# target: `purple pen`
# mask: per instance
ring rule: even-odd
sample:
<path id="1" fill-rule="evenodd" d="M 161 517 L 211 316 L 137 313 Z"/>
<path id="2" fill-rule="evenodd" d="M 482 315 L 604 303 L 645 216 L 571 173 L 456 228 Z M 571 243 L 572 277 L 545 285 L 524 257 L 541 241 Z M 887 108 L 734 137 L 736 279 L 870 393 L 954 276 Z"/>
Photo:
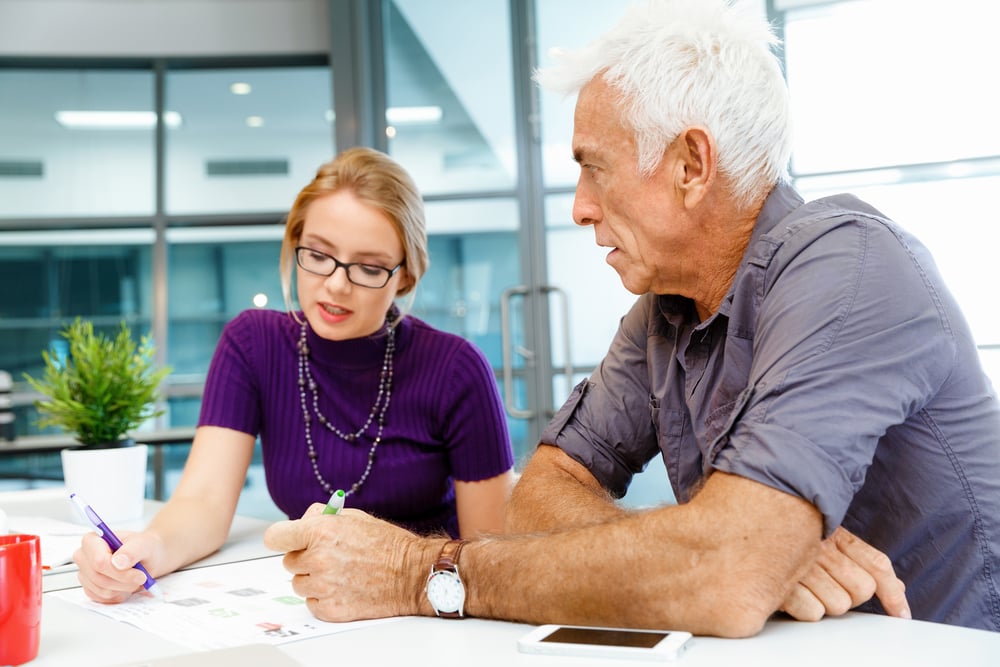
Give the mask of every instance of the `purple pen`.
<path id="1" fill-rule="evenodd" d="M 106 543 L 114 554 L 122 546 L 122 542 L 91 507 L 77 494 L 71 493 L 70 498 L 80 512 L 92 525 L 100 536 Z M 133 567 L 139 570 L 146 576 L 145 589 L 158 598 L 162 598 L 163 594 L 156 581 L 149 573 L 141 563 L 136 563 Z"/>

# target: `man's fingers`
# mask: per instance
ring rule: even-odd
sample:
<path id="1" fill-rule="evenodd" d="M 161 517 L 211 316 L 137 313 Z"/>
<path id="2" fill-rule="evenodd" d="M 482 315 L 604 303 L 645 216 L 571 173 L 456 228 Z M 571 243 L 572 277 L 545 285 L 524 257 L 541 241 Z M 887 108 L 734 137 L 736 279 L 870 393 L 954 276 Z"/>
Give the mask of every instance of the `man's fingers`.
<path id="1" fill-rule="evenodd" d="M 798 583 L 811 592 L 819 601 L 828 616 L 841 616 L 855 606 L 851 592 L 846 586 L 844 581 L 834 576 L 822 567 L 816 567 Z"/>
<path id="2" fill-rule="evenodd" d="M 823 549 L 817 563 L 820 569 L 824 571 L 849 598 L 849 608 L 855 607 L 869 600 L 876 593 L 877 583 L 873 576 L 865 567 L 837 549 L 836 543 L 824 543 Z"/>
<path id="3" fill-rule="evenodd" d="M 825 611 L 825 607 L 815 595 L 801 583 L 797 583 L 780 610 L 800 621 L 817 621 L 823 618 Z"/>
<path id="4" fill-rule="evenodd" d="M 306 537 L 301 527 L 301 520 L 297 521 L 279 521 L 269 526 L 264 535 L 264 545 L 271 550 L 287 552 L 304 549 L 307 545 Z"/>
<path id="5" fill-rule="evenodd" d="M 838 528 L 830 538 L 840 552 L 861 568 L 874 583 L 874 590 L 863 599 L 855 601 L 854 607 L 875 595 L 888 615 L 904 618 L 911 618 L 911 612 L 905 594 L 905 584 L 896 576 L 891 561 L 888 556 L 842 528 Z M 857 597 L 864 592 L 856 594 L 852 590 L 852 596 Z"/>

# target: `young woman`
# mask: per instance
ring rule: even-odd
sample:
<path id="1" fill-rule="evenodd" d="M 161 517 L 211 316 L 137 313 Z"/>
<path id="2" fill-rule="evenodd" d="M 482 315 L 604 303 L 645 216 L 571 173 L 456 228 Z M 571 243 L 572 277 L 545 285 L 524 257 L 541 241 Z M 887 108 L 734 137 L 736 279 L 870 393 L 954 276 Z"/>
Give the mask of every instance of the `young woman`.
<path id="1" fill-rule="evenodd" d="M 129 536 L 114 556 L 96 535 L 87 535 L 75 556 L 81 582 L 90 598 L 108 603 L 122 600 L 142 585 L 145 576 L 131 567 L 140 560 L 155 578 L 217 550 L 225 541 L 258 435 L 269 492 L 279 509 L 296 519 L 314 502 L 326 502 L 337 489 L 345 491 L 347 507 L 358 507 L 420 533 L 443 533 L 464 537 L 502 531 L 504 503 L 513 480 L 513 460 L 505 419 L 490 365 L 479 350 L 460 337 L 439 331 L 400 310 L 394 300 L 412 291 L 429 265 L 422 200 L 410 176 L 388 156 L 372 149 L 353 148 L 321 167 L 313 181 L 300 192 L 288 216 L 281 254 L 282 285 L 288 312 L 248 309 L 225 326 L 208 373 L 199 422 L 184 472 L 174 493 L 146 530 Z M 293 271 L 300 310 L 291 309 Z"/>

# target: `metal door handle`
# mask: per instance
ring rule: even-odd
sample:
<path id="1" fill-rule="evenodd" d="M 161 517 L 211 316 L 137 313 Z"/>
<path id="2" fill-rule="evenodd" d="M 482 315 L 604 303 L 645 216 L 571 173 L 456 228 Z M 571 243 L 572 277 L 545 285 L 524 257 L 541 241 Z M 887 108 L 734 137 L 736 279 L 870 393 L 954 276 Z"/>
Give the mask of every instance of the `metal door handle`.
<path id="1" fill-rule="evenodd" d="M 562 304 L 561 311 L 563 326 L 564 364 L 564 374 L 566 385 L 566 396 L 568 397 L 572 392 L 574 386 L 573 377 L 573 367 L 571 349 L 571 337 L 569 329 L 570 325 L 569 314 L 569 298 L 567 292 L 559 287 L 551 285 L 542 285 L 541 289 L 543 293 L 548 294 L 554 293 L 560 295 Z"/>
<path id="2" fill-rule="evenodd" d="M 514 377 L 511 344 L 510 303 L 515 296 L 523 297 L 530 292 L 527 286 L 520 285 L 507 288 L 502 292 L 500 301 L 501 311 L 501 326 L 504 396 L 504 405 L 509 415 L 513 418 L 530 419 L 536 415 L 534 411 L 521 408 L 516 405 L 514 394 Z M 534 352 L 522 346 L 518 346 L 518 353 L 530 363 L 534 361 Z"/>

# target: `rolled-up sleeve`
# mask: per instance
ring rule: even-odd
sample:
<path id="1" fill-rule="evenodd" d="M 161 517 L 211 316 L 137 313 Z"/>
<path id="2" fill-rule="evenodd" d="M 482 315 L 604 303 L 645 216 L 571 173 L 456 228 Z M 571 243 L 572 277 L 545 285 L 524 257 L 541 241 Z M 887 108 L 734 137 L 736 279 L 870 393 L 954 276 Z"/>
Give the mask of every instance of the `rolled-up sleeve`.
<path id="1" fill-rule="evenodd" d="M 589 379 L 578 384 L 567 401 L 548 424 L 541 437 L 542 442 L 558 446 L 570 456 L 589 469 L 596 479 L 616 497 L 623 496 L 634 474 L 643 470 L 647 462 L 658 453 L 656 433 L 651 418 L 651 410 L 655 402 L 650 393 L 646 355 L 651 297 L 640 298 L 622 321 L 607 355 Z"/>

